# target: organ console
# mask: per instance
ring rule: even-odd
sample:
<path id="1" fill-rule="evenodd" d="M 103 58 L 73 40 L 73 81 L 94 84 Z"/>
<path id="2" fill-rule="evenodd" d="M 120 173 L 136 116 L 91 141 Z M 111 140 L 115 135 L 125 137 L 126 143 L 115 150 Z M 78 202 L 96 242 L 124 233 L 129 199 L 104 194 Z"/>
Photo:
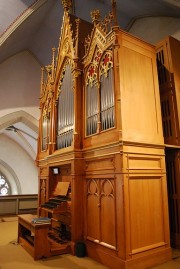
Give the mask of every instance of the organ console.
<path id="1" fill-rule="evenodd" d="M 68 209 L 70 206 L 71 201 L 70 192 L 70 183 L 68 182 L 58 182 L 56 189 L 53 194 L 53 197 L 50 197 L 49 200 L 42 204 L 41 205 L 41 209 L 45 209 L 48 211 L 55 213 L 61 213 L 65 211 L 68 211 Z"/>
<path id="2" fill-rule="evenodd" d="M 104 20 L 100 21 L 99 11 L 92 12 L 93 23 L 86 22 L 70 14 L 70 1 L 65 0 L 64 5 L 64 14 L 59 46 L 57 51 L 53 50 L 52 64 L 46 68 L 47 78 L 41 82 L 40 106 L 41 114 L 40 120 L 37 162 L 39 169 L 39 216 L 52 218 L 52 223 L 48 235 L 48 239 L 51 243 L 50 250 L 51 255 L 66 253 L 75 254 L 76 242 L 81 241 L 86 245 L 87 255 L 113 269 L 137 268 L 142 269 L 151 267 L 171 259 L 171 253 L 169 232 L 168 208 L 163 133 L 162 128 L 160 102 L 156 64 L 156 52 L 155 47 L 121 30 L 117 24 L 115 0 L 111 11 Z M 70 187 L 70 195 L 54 195 L 55 190 L 60 182 L 64 183 L 68 182 Z M 58 168 L 58 173 L 53 173 L 54 166 Z"/>

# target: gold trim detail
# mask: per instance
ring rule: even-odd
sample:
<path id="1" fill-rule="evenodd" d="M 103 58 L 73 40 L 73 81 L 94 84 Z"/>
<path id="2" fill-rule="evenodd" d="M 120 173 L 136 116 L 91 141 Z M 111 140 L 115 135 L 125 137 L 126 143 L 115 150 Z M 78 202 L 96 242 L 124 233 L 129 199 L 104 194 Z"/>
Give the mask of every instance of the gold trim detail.
<path id="1" fill-rule="evenodd" d="M 66 66 L 69 65 L 71 65 L 71 71 L 73 75 L 72 69 L 73 71 L 73 65 L 74 67 L 73 63 L 70 58 L 67 58 L 64 64 L 63 68 L 61 72 L 59 81 L 58 85 L 58 89 L 56 97 L 56 101 L 58 99 L 61 92 L 61 87 L 63 82 L 64 76 L 66 70 Z"/>
<path id="2" fill-rule="evenodd" d="M 65 11 L 69 12 L 69 11 L 72 6 L 72 0 L 62 0 L 62 4 L 64 8 Z"/>
<path id="3" fill-rule="evenodd" d="M 90 12 L 92 20 L 93 23 L 96 24 L 100 21 L 100 11 L 98 10 L 94 10 Z"/>

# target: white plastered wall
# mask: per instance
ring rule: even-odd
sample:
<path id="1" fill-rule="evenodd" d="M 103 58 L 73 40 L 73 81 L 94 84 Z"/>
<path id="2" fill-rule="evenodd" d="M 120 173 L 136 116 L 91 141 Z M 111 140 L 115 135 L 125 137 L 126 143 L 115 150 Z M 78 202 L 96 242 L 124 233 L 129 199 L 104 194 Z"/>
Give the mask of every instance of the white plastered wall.
<path id="1" fill-rule="evenodd" d="M 129 33 L 130 33 L 150 43 L 155 45 L 157 43 L 167 36 L 171 35 L 172 36 L 177 39 L 180 40 L 180 18 L 168 17 L 142 17 L 144 18 L 139 18 L 135 20 L 129 29 Z"/>
<path id="2" fill-rule="evenodd" d="M 3 161 L 3 163 L 7 165 L 5 166 L 4 164 L 4 169 L 2 172 L 6 175 L 8 170 L 5 168 L 9 166 L 16 176 L 20 184 L 21 192 L 21 194 L 34 194 L 38 193 L 38 172 L 34 162 L 30 157 L 19 145 L 9 138 L 3 134 L 1 134 L 0 137 L 0 157 Z M 16 191 L 12 191 L 13 194 L 20 194 L 14 192 Z M 10 184 L 12 180 L 13 179 L 10 179 Z M 13 184 L 11 184 L 11 185 L 13 189 Z M 15 186 L 14 189 L 16 189 Z M 13 177 L 12 173 L 11 174 Z"/>
<path id="3" fill-rule="evenodd" d="M 40 117 L 39 116 L 39 104 L 40 86 L 41 66 L 29 51 L 23 51 L 11 57 L 5 61 L 0 65 L 0 90 L 1 94 L 0 103 L 0 117 L 11 112 L 19 110 L 23 110 L 27 112 L 36 118 Z"/>
<path id="4" fill-rule="evenodd" d="M 40 86 L 41 66 L 29 51 L 22 51 L 3 62 L 0 66 L 0 117 L 0 127 L 6 126 L 6 122 L 2 121 L 6 118 L 13 118 L 12 114 L 14 114 L 14 123 L 16 121 L 15 117 L 21 112 L 25 112 L 24 114 L 31 116 L 36 120 L 32 124 L 36 123 L 38 128 L 39 110 L 39 98 Z M 0 150 L 1 170 L 8 178 L 12 187 L 12 194 L 36 194 L 38 191 L 38 170 L 35 164 L 35 159 L 31 158 L 29 154 L 18 144 L 7 136 L 3 134 L 2 128 L 0 131 Z M 21 122 L 21 117 L 17 117 L 17 121 Z M 14 177 L 16 185 L 12 182 Z M 18 181 L 19 186 L 16 186 Z M 24 117 L 23 120 L 25 122 Z"/>

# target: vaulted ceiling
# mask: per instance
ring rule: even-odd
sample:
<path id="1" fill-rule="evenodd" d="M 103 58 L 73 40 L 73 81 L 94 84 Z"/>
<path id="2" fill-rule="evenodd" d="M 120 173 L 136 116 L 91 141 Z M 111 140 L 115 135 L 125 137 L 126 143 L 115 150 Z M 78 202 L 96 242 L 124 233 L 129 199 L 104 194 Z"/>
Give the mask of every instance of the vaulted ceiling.
<path id="1" fill-rule="evenodd" d="M 0 0 L 0 63 L 2 63 L 12 56 L 24 50 L 31 52 L 41 65 L 48 65 L 51 61 L 51 49 L 58 46 L 63 13 L 63 9 L 61 0 Z M 180 0 L 116 0 L 117 6 L 117 12 L 118 22 L 122 30 L 129 31 L 134 22 L 139 18 L 150 17 L 169 17 L 180 18 Z M 4 129 L 0 128 L 0 132 L 3 132 L 14 140 L 27 150 L 35 151 L 37 140 L 37 131 L 35 126 L 31 128 L 22 122 L 16 122 Z M 100 9 L 102 19 L 111 9 L 111 0 L 73 0 L 73 5 L 72 12 L 78 17 L 91 22 L 90 10 Z M 0 84 L 0 94 L 5 94 L 2 89 Z M 31 154 L 33 158 L 35 154 Z M 2 123 L 0 121 L 0 127 Z"/>
<path id="2" fill-rule="evenodd" d="M 51 60 L 51 49 L 53 46 L 57 47 L 58 45 L 63 12 L 63 8 L 60 0 L 7 0 L 9 1 L 0 0 L 0 63 L 10 56 L 25 49 L 29 49 L 42 64 L 47 65 Z M 118 23 L 122 29 L 127 30 L 137 18 L 152 16 L 180 17 L 180 0 L 157 0 L 153 1 L 145 0 L 117 0 L 117 9 Z M 91 21 L 90 12 L 95 9 L 99 9 L 102 15 L 102 19 L 111 9 L 111 0 L 73 0 L 73 9 L 72 11 L 76 16 L 86 20 Z"/>

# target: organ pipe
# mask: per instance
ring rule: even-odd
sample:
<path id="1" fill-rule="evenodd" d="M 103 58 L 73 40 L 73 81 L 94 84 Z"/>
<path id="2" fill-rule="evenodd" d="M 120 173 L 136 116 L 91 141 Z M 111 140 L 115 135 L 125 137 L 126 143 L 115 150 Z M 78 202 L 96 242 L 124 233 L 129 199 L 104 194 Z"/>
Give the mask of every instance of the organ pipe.
<path id="1" fill-rule="evenodd" d="M 73 78 L 70 64 L 66 64 L 65 70 L 60 93 L 59 97 L 58 112 L 58 121 L 57 142 L 57 149 L 65 148 L 71 146 L 73 138 L 74 122 L 74 103 L 73 82 Z"/>

